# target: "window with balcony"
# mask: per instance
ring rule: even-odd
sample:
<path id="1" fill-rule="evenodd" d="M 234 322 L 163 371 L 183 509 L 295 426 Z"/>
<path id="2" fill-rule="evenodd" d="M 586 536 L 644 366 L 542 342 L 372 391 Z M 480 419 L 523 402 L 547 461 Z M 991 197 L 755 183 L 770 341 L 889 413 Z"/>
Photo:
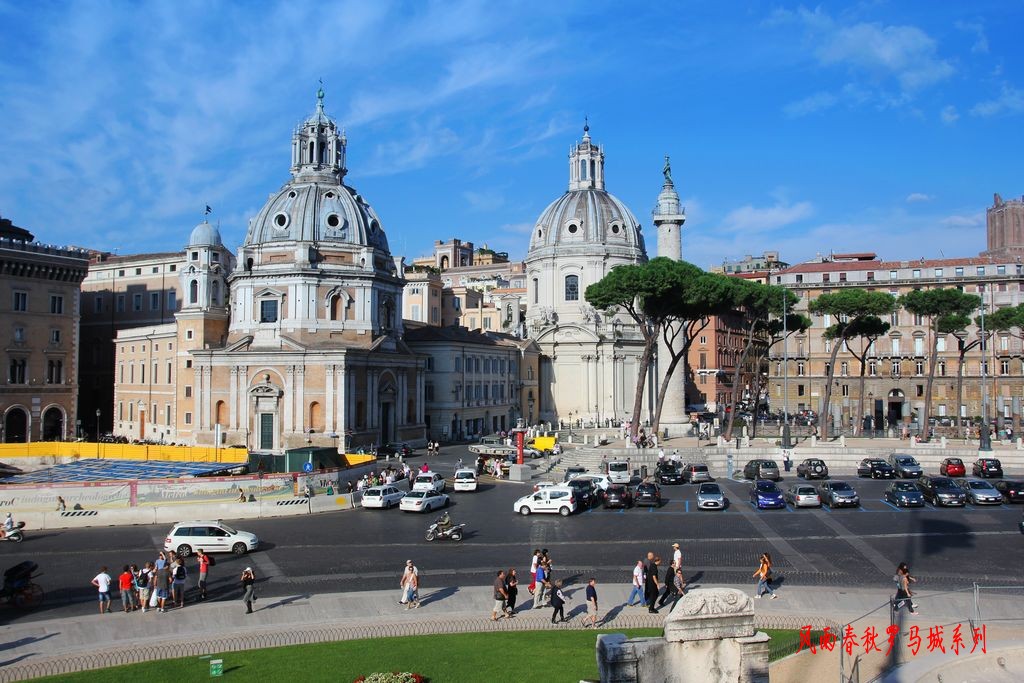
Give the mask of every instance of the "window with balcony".
<path id="1" fill-rule="evenodd" d="M 915 375 L 919 376 L 924 374 L 924 365 L 923 361 L 915 361 Z"/>
<path id="2" fill-rule="evenodd" d="M 63 360 L 47 360 L 47 384 L 62 384 L 64 380 L 63 373 Z"/>
<path id="3" fill-rule="evenodd" d="M 956 277 L 962 277 L 964 274 L 964 268 L 962 267 L 955 267 L 954 272 Z"/>

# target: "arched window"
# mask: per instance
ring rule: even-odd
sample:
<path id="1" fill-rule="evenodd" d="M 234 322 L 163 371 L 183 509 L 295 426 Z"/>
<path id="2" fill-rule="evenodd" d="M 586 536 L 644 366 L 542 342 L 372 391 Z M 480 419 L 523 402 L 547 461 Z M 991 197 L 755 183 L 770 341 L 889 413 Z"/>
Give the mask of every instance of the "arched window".
<path id="1" fill-rule="evenodd" d="M 190 283 L 190 304 L 194 304 L 198 303 L 198 281 L 193 279 Z"/>
<path id="2" fill-rule="evenodd" d="M 309 428 L 318 432 L 323 432 L 323 411 L 321 405 L 317 402 L 311 402 L 309 408 Z"/>
<path id="3" fill-rule="evenodd" d="M 214 280 L 211 284 L 211 304 L 215 306 L 220 306 L 220 290 L 218 281 Z"/>
<path id="4" fill-rule="evenodd" d="M 565 277 L 565 301 L 575 301 L 579 300 L 579 279 L 577 275 L 569 275 Z"/>
<path id="5" fill-rule="evenodd" d="M 314 142 L 310 140 L 308 148 L 308 155 L 309 163 L 313 163 L 315 159 L 314 154 Z"/>
<path id="6" fill-rule="evenodd" d="M 342 297 L 336 294 L 330 298 L 329 307 L 330 320 L 336 321 L 342 319 L 343 312 L 342 301 Z"/>
<path id="7" fill-rule="evenodd" d="M 214 419 L 215 423 L 221 425 L 222 428 L 227 427 L 228 421 L 228 415 L 227 406 L 224 401 L 217 401 L 215 405 L 214 414 Z"/>
<path id="8" fill-rule="evenodd" d="M 587 180 L 587 169 L 586 160 L 580 159 L 580 180 Z"/>
<path id="9" fill-rule="evenodd" d="M 595 166 L 595 161 L 591 159 L 590 164 L 590 175 L 591 179 L 596 179 Z"/>

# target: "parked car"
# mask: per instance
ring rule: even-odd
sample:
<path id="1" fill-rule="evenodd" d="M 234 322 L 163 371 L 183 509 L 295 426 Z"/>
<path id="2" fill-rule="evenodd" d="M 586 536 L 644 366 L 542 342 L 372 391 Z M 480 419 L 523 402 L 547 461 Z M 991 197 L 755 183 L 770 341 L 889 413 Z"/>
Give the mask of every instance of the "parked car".
<path id="1" fill-rule="evenodd" d="M 888 502 L 899 507 L 920 507 L 924 506 L 925 500 L 922 494 L 914 482 L 902 481 L 894 481 L 888 485 L 883 493 L 883 499 Z"/>
<path id="2" fill-rule="evenodd" d="M 1024 502 L 1024 482 L 1020 481 L 1002 480 L 995 483 L 995 487 L 1001 494 L 1007 503 L 1020 503 Z"/>
<path id="3" fill-rule="evenodd" d="M 698 463 L 687 463 L 682 466 L 681 473 L 685 482 L 690 483 L 710 482 L 713 481 L 707 465 Z"/>
<path id="4" fill-rule="evenodd" d="M 918 487 L 925 499 L 937 506 L 964 506 L 966 502 L 966 493 L 958 487 L 954 481 L 947 477 L 933 477 L 925 476 L 918 480 Z"/>
<path id="5" fill-rule="evenodd" d="M 642 482 L 636 488 L 634 495 L 634 502 L 638 505 L 652 505 L 660 508 L 662 500 L 660 488 L 655 482 Z"/>
<path id="6" fill-rule="evenodd" d="M 705 482 L 700 484 L 696 496 L 698 509 L 703 510 L 723 510 L 726 506 L 726 499 L 722 490 L 717 483 L 709 483 Z"/>
<path id="7" fill-rule="evenodd" d="M 632 474 L 629 461 L 623 460 L 615 460 L 607 463 L 607 474 L 613 483 L 629 484 L 632 478 Z"/>
<path id="8" fill-rule="evenodd" d="M 974 462 L 972 469 L 973 475 L 977 477 L 990 478 L 1003 478 L 1003 471 L 1000 460 L 993 458 L 980 458 Z"/>
<path id="9" fill-rule="evenodd" d="M 164 551 L 175 551 L 180 557 L 188 557 L 197 549 L 203 549 L 204 553 L 223 553 L 230 552 L 238 556 L 258 549 L 259 541 L 255 534 L 238 530 L 220 521 L 200 521 L 182 522 L 175 524 L 165 538 Z"/>
<path id="10" fill-rule="evenodd" d="M 829 471 L 827 465 L 823 460 L 816 458 L 810 458 L 803 461 L 797 465 L 797 476 L 808 480 L 813 479 L 826 479 L 829 475 Z"/>
<path id="11" fill-rule="evenodd" d="M 964 491 L 968 502 L 974 505 L 1001 505 L 1003 502 L 1003 496 L 990 482 L 979 479 L 974 479 L 962 478 L 955 480 L 956 484 Z"/>
<path id="12" fill-rule="evenodd" d="M 743 472 L 744 478 L 752 480 L 764 480 L 779 481 L 781 478 L 778 466 L 774 460 L 757 459 L 748 461 L 744 467 Z"/>
<path id="13" fill-rule="evenodd" d="M 475 470 L 470 468 L 457 469 L 454 475 L 453 484 L 454 491 L 476 491 L 478 488 L 478 480 Z"/>
<path id="14" fill-rule="evenodd" d="M 682 472 L 676 465 L 669 463 L 663 463 L 658 466 L 656 473 L 657 482 L 662 485 L 668 484 L 675 485 L 684 483 L 684 477 Z"/>
<path id="15" fill-rule="evenodd" d="M 578 509 L 589 509 L 598 502 L 598 496 L 596 492 L 596 488 L 592 480 L 584 477 L 577 477 L 570 480 L 564 484 L 574 491 Z"/>
<path id="16" fill-rule="evenodd" d="M 587 473 L 586 467 L 578 466 L 571 466 L 566 469 L 563 479 L 563 482 L 567 482 L 572 479 L 576 477 Z"/>
<path id="17" fill-rule="evenodd" d="M 612 483 L 607 475 L 603 474 L 585 474 L 573 478 L 577 479 L 588 480 L 592 482 L 598 494 L 602 496 L 607 490 Z"/>
<path id="18" fill-rule="evenodd" d="M 534 513 L 558 513 L 564 517 L 569 515 L 577 509 L 573 488 L 561 485 L 546 488 L 518 499 L 513 505 L 513 510 L 525 516 Z"/>
<path id="19" fill-rule="evenodd" d="M 544 488 L 556 486 L 563 486 L 565 482 L 547 481 L 542 481 L 534 483 L 533 487 L 534 493 Z"/>
<path id="20" fill-rule="evenodd" d="M 449 506 L 449 497 L 445 494 L 431 489 L 429 490 L 414 490 L 407 493 L 402 499 L 399 505 L 399 509 L 403 511 L 414 512 L 427 512 Z"/>
<path id="21" fill-rule="evenodd" d="M 406 493 L 393 485 L 382 485 L 367 488 L 363 491 L 361 499 L 361 507 L 368 509 L 388 509 L 398 505 Z"/>
<path id="22" fill-rule="evenodd" d="M 603 508 L 628 508 L 633 506 L 633 498 L 629 488 L 625 485 L 621 484 L 612 484 L 607 489 L 603 503 Z"/>
<path id="23" fill-rule="evenodd" d="M 782 492 L 774 482 L 767 480 L 757 480 L 750 488 L 749 496 L 751 501 L 757 509 L 776 508 L 785 508 L 786 504 Z"/>
<path id="24" fill-rule="evenodd" d="M 895 478 L 896 474 L 894 468 L 885 461 L 879 458 L 865 458 L 859 464 L 857 468 L 857 477 L 869 477 L 873 479 L 882 478 Z"/>
<path id="25" fill-rule="evenodd" d="M 890 454 L 888 461 L 895 471 L 896 476 L 902 478 L 910 478 L 917 479 L 923 475 L 923 471 L 918 461 L 910 455 L 898 453 Z"/>
<path id="26" fill-rule="evenodd" d="M 400 455 L 404 457 L 411 455 L 414 449 L 405 442 L 392 442 L 377 447 L 376 452 L 377 457 L 392 456 L 396 456 Z"/>
<path id="27" fill-rule="evenodd" d="M 951 457 L 942 460 L 940 464 L 939 471 L 940 475 L 950 477 L 959 477 L 966 476 L 966 468 L 963 459 Z"/>
<path id="28" fill-rule="evenodd" d="M 823 483 L 819 490 L 822 501 L 827 504 L 830 508 L 834 508 L 847 506 L 852 507 L 858 507 L 860 503 L 858 494 L 855 489 L 846 482 L 842 481 L 829 481 Z"/>
<path id="29" fill-rule="evenodd" d="M 821 507 L 821 498 L 816 488 L 807 484 L 794 484 L 787 488 L 784 493 L 784 500 L 788 503 L 792 504 L 794 508 L 809 507 Z"/>
<path id="30" fill-rule="evenodd" d="M 435 491 L 440 492 L 444 491 L 446 484 L 444 477 L 435 472 L 423 472 L 413 478 L 412 491 Z"/>

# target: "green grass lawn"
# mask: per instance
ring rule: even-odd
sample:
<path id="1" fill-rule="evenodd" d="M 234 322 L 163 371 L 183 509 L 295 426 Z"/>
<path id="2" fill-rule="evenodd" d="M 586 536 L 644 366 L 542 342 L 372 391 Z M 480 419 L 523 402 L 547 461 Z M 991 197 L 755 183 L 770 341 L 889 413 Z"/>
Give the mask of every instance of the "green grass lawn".
<path id="1" fill-rule="evenodd" d="M 209 659 L 223 659 L 224 681 L 327 681 L 347 683 L 361 675 L 392 670 L 415 671 L 429 678 L 431 683 L 514 683 L 537 680 L 558 682 L 597 678 L 596 633 L 623 631 L 553 630 L 547 631 L 454 634 L 345 641 L 228 653 L 207 658 L 192 658 L 158 661 L 38 680 L 80 683 L 135 681 L 179 683 L 208 679 Z M 629 636 L 660 636 L 662 629 L 637 629 L 624 631 Z M 775 639 L 795 639 L 796 631 L 766 631 Z"/>

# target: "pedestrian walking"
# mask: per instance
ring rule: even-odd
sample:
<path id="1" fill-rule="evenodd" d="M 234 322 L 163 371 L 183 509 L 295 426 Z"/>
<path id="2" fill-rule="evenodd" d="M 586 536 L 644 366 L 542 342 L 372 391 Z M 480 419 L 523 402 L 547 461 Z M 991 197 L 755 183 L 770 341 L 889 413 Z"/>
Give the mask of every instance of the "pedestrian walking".
<path id="1" fill-rule="evenodd" d="M 591 577 L 588 582 L 586 590 L 587 614 L 590 621 L 585 627 L 596 627 L 598 614 L 598 598 L 595 584 L 596 582 L 595 578 Z"/>
<path id="2" fill-rule="evenodd" d="M 917 580 L 910 575 L 909 568 L 906 562 L 902 562 L 898 565 L 896 574 L 894 577 L 897 589 L 893 604 L 894 613 L 906 606 L 910 614 L 917 615 L 916 606 L 912 599 L 913 594 L 909 584 Z"/>
<path id="3" fill-rule="evenodd" d="M 504 570 L 499 570 L 493 583 L 493 591 L 494 605 L 492 609 L 491 620 L 496 621 L 500 618 L 506 616 L 505 609 L 507 594 L 505 587 L 505 574 Z"/>
<path id="4" fill-rule="evenodd" d="M 243 594 L 242 598 L 246 608 L 246 614 L 253 613 L 252 604 L 257 598 L 254 588 L 255 579 L 253 571 L 251 567 L 246 567 L 242 573 L 240 580 L 243 588 Z"/>
<path id="5" fill-rule="evenodd" d="M 110 594 L 110 587 L 112 582 L 112 578 L 107 572 L 107 566 L 102 566 L 99 573 L 90 582 L 98 589 L 99 610 L 101 614 L 111 612 L 110 605 L 111 601 Z"/>
<path id="6" fill-rule="evenodd" d="M 676 568 L 680 568 L 682 565 L 682 556 L 679 542 L 672 543 L 673 552 L 672 565 Z"/>
<path id="7" fill-rule="evenodd" d="M 632 575 L 632 589 L 627 600 L 627 606 L 641 605 L 644 604 L 644 560 L 638 560 L 636 565 L 633 570 Z M 634 597 L 637 599 L 634 604 Z"/>
<path id="8" fill-rule="evenodd" d="M 506 597 L 506 614 L 510 617 L 515 616 L 515 609 L 517 601 L 518 587 L 518 580 L 515 568 L 510 568 L 506 573 L 505 581 Z"/>
<path id="9" fill-rule="evenodd" d="M 645 604 L 647 604 L 649 613 L 657 613 L 656 602 L 660 589 L 658 579 L 658 566 L 659 560 L 655 556 L 653 552 L 648 552 L 647 556 L 647 560 L 644 567 L 645 585 Z"/>
<path id="10" fill-rule="evenodd" d="M 556 623 L 556 616 L 562 622 L 566 621 L 564 614 L 565 597 L 561 590 L 562 586 L 562 582 L 558 580 L 553 586 L 550 603 L 553 609 L 551 623 Z"/>
<path id="11" fill-rule="evenodd" d="M 210 565 L 215 563 L 215 560 L 204 552 L 202 548 L 195 552 L 199 557 L 199 600 L 206 600 L 206 582 L 210 572 Z"/>
<path id="12" fill-rule="evenodd" d="M 661 595 L 657 605 L 659 609 L 665 605 L 673 596 L 674 592 L 675 564 L 671 564 L 665 569 L 664 580 L 664 584 Z"/>
<path id="13" fill-rule="evenodd" d="M 412 577 L 418 577 L 418 570 L 410 558 L 406 563 L 400 583 L 400 587 L 402 590 L 401 596 L 398 604 L 402 605 L 406 605 L 412 602 L 413 584 Z"/>
<path id="14" fill-rule="evenodd" d="M 772 600 L 778 598 L 770 583 L 772 576 L 772 562 L 769 553 L 762 553 L 759 559 L 759 567 L 752 576 L 758 578 L 755 598 L 761 598 L 764 593 L 770 594 Z"/>
<path id="15" fill-rule="evenodd" d="M 151 597 L 151 588 L 153 581 L 153 575 L 152 564 L 147 561 L 139 571 L 136 577 L 136 584 L 138 588 L 141 611 L 146 613 Z"/>
<path id="16" fill-rule="evenodd" d="M 686 586 L 686 582 L 681 568 L 677 567 L 675 570 L 675 575 L 673 584 L 674 586 L 674 597 L 671 609 L 674 609 L 675 605 L 684 594 Z"/>
<path id="17" fill-rule="evenodd" d="M 166 613 L 166 600 L 170 597 L 171 581 L 171 567 L 166 561 L 162 559 L 163 564 L 159 566 L 156 572 L 156 596 L 159 613 Z"/>
<path id="18" fill-rule="evenodd" d="M 535 577 L 535 588 L 533 609 L 542 608 L 545 602 L 545 596 L 547 585 L 547 572 L 543 561 L 539 560 L 536 568 Z"/>
<path id="19" fill-rule="evenodd" d="M 66 503 L 62 496 L 58 496 L 58 501 L 56 511 L 61 512 L 66 511 Z"/>
<path id="20" fill-rule="evenodd" d="M 181 558 L 178 558 L 175 562 L 172 577 L 172 593 L 173 603 L 180 608 L 184 606 L 184 601 L 185 585 L 187 577 L 187 571 Z"/>
<path id="21" fill-rule="evenodd" d="M 531 576 L 531 582 L 528 587 L 530 594 L 534 594 L 537 581 L 536 577 L 538 564 L 541 557 L 541 549 L 535 549 L 531 561 L 531 566 L 530 570 Z"/>
<path id="22" fill-rule="evenodd" d="M 135 600 L 135 595 L 133 587 L 134 579 L 129 565 L 124 565 L 122 573 L 118 576 L 118 583 L 123 611 L 126 613 L 133 611 L 136 607 Z"/>

